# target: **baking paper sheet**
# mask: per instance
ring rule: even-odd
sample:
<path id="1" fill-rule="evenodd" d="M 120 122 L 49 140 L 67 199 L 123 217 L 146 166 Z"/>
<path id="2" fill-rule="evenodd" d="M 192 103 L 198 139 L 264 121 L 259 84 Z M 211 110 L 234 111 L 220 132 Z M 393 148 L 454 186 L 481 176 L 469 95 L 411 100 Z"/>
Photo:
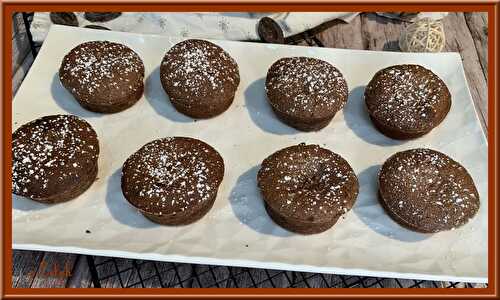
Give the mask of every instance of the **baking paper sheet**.
<path id="1" fill-rule="evenodd" d="M 222 41 L 213 41 L 232 55 L 239 65 L 241 80 L 233 105 L 223 114 L 213 119 L 195 121 L 175 111 L 161 87 L 158 68 L 165 51 L 181 40 L 174 38 L 57 26 L 53 26 L 37 58 L 13 101 L 13 129 L 40 116 L 62 113 L 79 115 L 92 124 L 99 136 L 101 149 L 98 179 L 84 194 L 72 201 L 50 206 L 13 196 L 13 248 L 67 252 L 171 261 L 281 269 L 342 274 L 460 281 L 487 282 L 487 143 L 476 114 L 466 82 L 460 56 L 456 53 L 424 54 L 361 51 Z M 147 142 L 164 136 L 187 136 L 204 140 L 218 150 L 225 160 L 226 172 L 215 205 L 205 217 L 195 224 L 179 227 L 159 226 L 147 220 L 126 202 L 120 190 L 121 167 L 126 158 Z M 360 181 L 360 193 L 353 209 L 330 230 L 320 234 L 304 236 L 291 233 L 274 224 L 265 212 L 256 183 L 256 173 L 262 160 L 276 150 L 302 142 L 319 144 L 341 155 L 350 162 Z M 417 147 L 429 147 L 448 154 L 467 168 L 476 183 L 481 199 L 481 207 L 476 217 L 462 228 L 432 235 L 414 233 L 401 227 L 390 219 L 377 202 L 376 176 L 380 165 L 394 152 Z M 362 97 L 364 87 L 378 69 L 401 63 L 417 63 L 429 68 L 444 80 L 451 92 L 453 102 L 450 113 L 440 126 L 422 138 L 402 142 L 389 139 L 374 129 L 365 112 Z M 128 45 L 142 57 L 146 70 L 146 88 L 143 98 L 131 108 L 117 114 L 98 114 L 83 110 L 59 82 L 57 71 L 63 56 L 76 45 L 89 40 L 110 40 Z M 284 125 L 273 114 L 265 99 L 264 82 L 267 70 L 274 61 L 284 56 L 310 56 L 328 61 L 341 70 L 349 85 L 349 101 L 343 112 L 338 113 L 329 126 L 319 132 L 303 133 Z"/>

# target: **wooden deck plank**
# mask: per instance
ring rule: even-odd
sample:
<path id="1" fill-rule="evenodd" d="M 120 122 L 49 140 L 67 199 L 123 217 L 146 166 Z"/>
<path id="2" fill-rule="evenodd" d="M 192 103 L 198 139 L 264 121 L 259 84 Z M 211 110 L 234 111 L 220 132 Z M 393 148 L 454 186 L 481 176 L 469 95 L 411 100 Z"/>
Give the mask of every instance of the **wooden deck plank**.
<path id="1" fill-rule="evenodd" d="M 66 286 L 70 288 L 87 288 L 92 286 L 92 279 L 85 255 L 78 255 L 74 268 L 71 275 L 72 275 L 68 280 Z"/>
<path id="2" fill-rule="evenodd" d="M 110 287 L 115 288 L 119 288 L 130 284 L 130 279 L 136 271 L 133 265 L 133 260 L 129 259 L 117 258 L 112 259 L 112 260 L 108 257 L 97 257 L 96 264 L 100 263 L 99 259 L 100 259 L 106 262 L 96 266 L 98 276 L 101 280 L 101 287 L 105 288 Z"/>
<path id="3" fill-rule="evenodd" d="M 252 279 L 250 274 L 247 270 L 247 268 L 238 267 L 234 267 L 229 270 L 230 274 L 230 279 L 226 280 L 225 287 L 230 288 L 247 288 L 252 286 L 253 284 Z"/>
<path id="4" fill-rule="evenodd" d="M 75 254 L 63 253 L 45 252 L 38 268 L 34 279 L 31 285 L 32 288 L 42 287 L 47 288 L 62 288 L 66 287 L 68 281 L 72 274 L 78 255 Z"/>
<path id="5" fill-rule="evenodd" d="M 473 13 L 464 13 L 465 19 L 475 45 L 476 50 L 486 81 L 488 81 L 488 16 L 486 12 L 475 12 Z"/>
<path id="6" fill-rule="evenodd" d="M 316 37 L 323 43 L 325 47 L 335 48 L 350 49 L 365 49 L 362 36 L 361 27 L 361 18 L 358 14 L 351 22 L 347 23 L 340 21 L 335 25 L 321 32 Z"/>
<path id="7" fill-rule="evenodd" d="M 12 70 L 15 72 L 20 66 L 29 52 L 31 51 L 29 41 L 24 24 L 21 13 L 16 13 L 12 18 L 12 25 L 13 29 L 12 40 Z"/>
<path id="8" fill-rule="evenodd" d="M 373 13 L 361 14 L 361 29 L 364 49 L 380 51 L 395 51 L 399 50 L 398 42 L 401 32 L 405 25 L 405 23 L 397 20 L 385 18 Z"/>
<path id="9" fill-rule="evenodd" d="M 26 56 L 24 60 L 14 73 L 12 77 L 12 85 L 13 97 L 16 94 L 19 87 L 24 79 L 34 60 L 33 56 L 32 55 L 30 51 Z"/>
<path id="10" fill-rule="evenodd" d="M 476 108 L 480 115 L 480 119 L 484 130 L 487 130 L 488 111 L 487 110 L 487 85 L 473 38 L 466 21 L 463 13 L 451 13 L 443 19 L 446 37 L 446 44 L 445 51 L 452 51 L 459 52 L 461 56 L 466 76 L 472 97 Z"/>
<path id="11" fill-rule="evenodd" d="M 34 279 L 44 255 L 44 252 L 38 251 L 33 251 L 13 250 L 12 255 L 12 264 L 13 262 L 12 271 L 12 287 L 19 288 L 29 288 L 31 285 Z"/>
<path id="12" fill-rule="evenodd" d="M 189 283 L 194 287 L 216 287 L 217 285 L 221 286 L 225 286 L 226 282 L 220 282 L 230 274 L 224 274 L 224 268 L 228 272 L 226 268 L 213 267 L 206 265 L 192 265 L 192 275 L 196 279 Z"/>
<path id="13" fill-rule="evenodd" d="M 132 271 L 130 275 L 125 282 L 125 286 L 136 287 L 140 288 L 141 287 L 161 287 L 161 282 L 159 278 L 157 278 L 156 274 L 155 263 L 152 261 L 145 261 L 140 263 L 135 263 L 133 273 Z"/>

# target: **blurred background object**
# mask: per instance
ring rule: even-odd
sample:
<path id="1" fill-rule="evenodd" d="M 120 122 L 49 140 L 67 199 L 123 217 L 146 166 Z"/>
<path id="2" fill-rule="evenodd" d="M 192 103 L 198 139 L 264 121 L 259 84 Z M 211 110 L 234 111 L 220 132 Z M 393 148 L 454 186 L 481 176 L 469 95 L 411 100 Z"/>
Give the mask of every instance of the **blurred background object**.
<path id="1" fill-rule="evenodd" d="M 445 35 L 443 25 L 440 20 L 433 20 L 429 18 L 424 18 L 419 20 L 405 28 L 402 32 L 399 41 L 399 46 L 402 52 L 441 52 L 445 45 Z"/>
<path id="2" fill-rule="evenodd" d="M 171 36 L 180 36 L 188 38 L 226 39 L 231 40 L 259 40 L 258 25 L 260 20 L 265 17 L 273 19 L 282 31 L 285 38 L 314 28 L 326 22 L 338 19 L 348 23 L 360 13 L 356 12 L 291 12 L 271 13 L 231 12 L 209 13 L 177 13 L 157 12 L 153 13 L 135 12 L 112 12 L 102 13 L 80 12 L 59 12 L 55 13 L 43 12 L 35 12 L 31 31 L 35 42 L 43 41 L 52 23 L 53 24 L 84 27 L 90 25 L 100 25 L 115 31 L 156 34 Z M 413 12 L 409 13 L 401 12 L 391 12 L 389 13 L 376 13 L 382 16 L 395 19 L 410 21 L 417 17 L 428 17 L 434 19 L 440 19 L 448 14 L 443 12 L 421 13 Z"/>

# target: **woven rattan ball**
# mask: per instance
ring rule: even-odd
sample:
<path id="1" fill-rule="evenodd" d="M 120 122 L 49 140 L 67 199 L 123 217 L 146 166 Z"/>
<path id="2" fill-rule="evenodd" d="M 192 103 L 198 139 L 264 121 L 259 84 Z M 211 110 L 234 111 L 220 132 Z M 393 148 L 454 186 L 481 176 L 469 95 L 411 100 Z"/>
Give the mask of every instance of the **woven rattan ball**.
<path id="1" fill-rule="evenodd" d="M 429 18 L 423 18 L 408 26 L 402 33 L 399 40 L 399 46 L 402 51 L 407 52 L 441 52 L 445 45 L 445 35 L 442 22 L 439 20 L 433 20 Z"/>

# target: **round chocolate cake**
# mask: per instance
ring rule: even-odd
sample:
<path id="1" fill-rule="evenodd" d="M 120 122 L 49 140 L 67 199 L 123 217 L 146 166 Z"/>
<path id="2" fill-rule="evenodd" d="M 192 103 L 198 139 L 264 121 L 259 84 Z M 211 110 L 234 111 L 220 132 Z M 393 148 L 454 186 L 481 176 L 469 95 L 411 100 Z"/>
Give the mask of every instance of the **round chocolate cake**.
<path id="1" fill-rule="evenodd" d="M 141 148 L 127 159 L 123 166 L 121 183 L 123 196 L 145 216 L 156 223 L 167 225 L 182 225 L 192 223 L 204 216 L 211 208 L 216 198 L 218 190 L 224 175 L 224 163 L 222 158 L 216 150 L 207 144 L 197 139 L 182 137 L 170 137 L 152 141 Z"/>
<path id="2" fill-rule="evenodd" d="M 209 118 L 220 114 L 229 108 L 231 104 L 240 81 L 238 66 L 233 58 L 220 47 L 210 42 L 203 40 L 189 39 L 175 45 L 165 54 L 160 67 L 160 76 L 162 85 L 174 107 L 180 112 L 194 118 Z"/>
<path id="3" fill-rule="evenodd" d="M 90 187 L 96 178 L 98 169 L 99 144 L 97 136 L 91 125 L 82 119 L 71 115 L 54 115 L 40 118 L 23 125 L 12 134 L 12 189 L 14 194 L 26 197 L 44 203 L 56 203 L 66 201 L 77 197 Z"/>
<path id="4" fill-rule="evenodd" d="M 329 63 L 318 59 L 306 57 L 289 57 L 280 59 L 273 64 L 268 71 L 265 86 L 269 102 L 274 112 L 282 121 L 290 126 L 303 131 L 311 131 L 318 130 L 328 125 L 338 111 L 342 109 L 348 99 L 348 89 L 346 81 L 340 71 Z"/>
<path id="5" fill-rule="evenodd" d="M 371 119 L 377 129 L 387 136 L 396 139 L 409 139 L 419 137 L 429 132 L 443 121 L 451 107 L 451 95 L 445 83 L 431 71 L 419 65 L 395 65 L 381 70 L 377 72 L 367 86 L 364 94 L 366 106 Z"/>
<path id="6" fill-rule="evenodd" d="M 286 229 L 301 234 L 310 234 L 322 232 L 332 227 L 340 217 L 352 208 L 357 197 L 359 189 L 357 177 L 347 161 L 337 154 L 316 145 L 300 144 L 279 150 L 264 160 L 258 173 L 257 179 L 265 204 L 266 211 L 275 222 Z"/>
<path id="7" fill-rule="evenodd" d="M 380 202 L 389 215 L 397 222 L 403 226 L 414 231 L 426 233 L 432 233 L 456 228 L 465 224 L 476 214 L 480 206 L 479 195 L 474 184 L 473 180 L 464 167 L 443 153 L 428 149 L 413 149 L 394 154 L 382 166 L 379 173 L 379 198 Z"/>
<path id="8" fill-rule="evenodd" d="M 60 81 L 67 90 L 72 93 L 81 106 L 91 111 L 105 113 L 112 113 L 122 111 L 136 103 L 142 96 L 144 88 L 144 65 L 138 54 L 128 47 L 122 44 L 106 41 L 92 41 L 81 44 L 74 48 L 64 57 L 59 71 Z"/>

